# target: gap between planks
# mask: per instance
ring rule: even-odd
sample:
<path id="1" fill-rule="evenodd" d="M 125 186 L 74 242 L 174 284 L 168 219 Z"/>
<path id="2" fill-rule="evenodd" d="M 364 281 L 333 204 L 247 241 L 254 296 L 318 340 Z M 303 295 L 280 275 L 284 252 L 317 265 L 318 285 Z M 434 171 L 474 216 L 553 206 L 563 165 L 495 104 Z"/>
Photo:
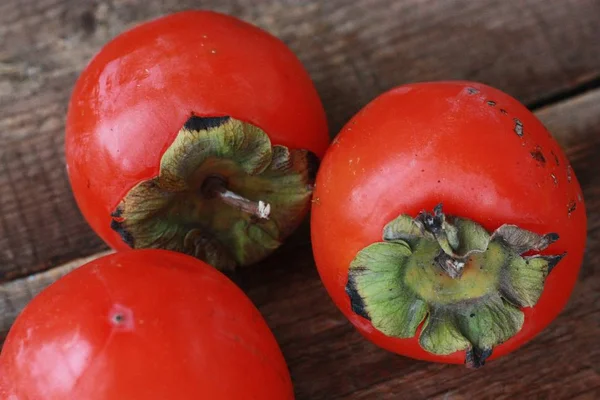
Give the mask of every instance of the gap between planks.
<path id="1" fill-rule="evenodd" d="M 31 299 L 48 286 L 58 279 L 75 269 L 93 260 L 112 253 L 112 250 L 108 250 L 85 257 L 79 258 L 49 270 L 5 283 L 0 286 L 0 339 L 5 336 L 14 320 Z"/>

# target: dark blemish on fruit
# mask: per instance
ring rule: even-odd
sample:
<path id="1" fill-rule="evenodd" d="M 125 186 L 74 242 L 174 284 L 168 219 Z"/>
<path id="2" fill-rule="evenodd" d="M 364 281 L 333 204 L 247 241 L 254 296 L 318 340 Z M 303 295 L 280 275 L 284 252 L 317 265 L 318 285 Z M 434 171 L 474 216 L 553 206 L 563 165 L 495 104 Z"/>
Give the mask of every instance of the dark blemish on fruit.
<path id="1" fill-rule="evenodd" d="M 135 328 L 135 323 L 133 311 L 129 308 L 120 304 L 113 304 L 112 308 L 109 312 L 108 318 L 109 322 L 113 325 L 113 329 L 120 331 L 133 331 Z"/>
<path id="2" fill-rule="evenodd" d="M 423 169 L 421 169 L 421 172 L 425 172 L 425 170 Z"/>
<path id="3" fill-rule="evenodd" d="M 469 87 L 465 90 L 467 90 L 467 93 L 472 95 L 475 94 L 479 93 L 479 90 L 476 89 L 472 87 Z"/>
<path id="4" fill-rule="evenodd" d="M 551 174 L 551 176 L 555 185 L 558 185 L 558 181 L 557 177 L 553 174 Z"/>
<path id="5" fill-rule="evenodd" d="M 576 210 L 577 206 L 576 202 L 574 201 L 570 201 L 567 206 L 568 212 L 569 215 Z"/>
<path id="6" fill-rule="evenodd" d="M 350 274 L 345 290 L 350 299 L 351 304 L 351 308 L 353 312 L 362 317 L 369 320 L 371 319 L 366 310 L 364 301 L 359 293 L 354 279 L 353 272 L 359 272 L 359 269 L 354 269 Z"/>
<path id="7" fill-rule="evenodd" d="M 500 109 L 500 112 L 505 115 L 507 115 L 507 111 L 504 109 Z"/>
<path id="8" fill-rule="evenodd" d="M 437 183 L 441 183 L 441 180 L 437 180 Z"/>
<path id="9" fill-rule="evenodd" d="M 550 256 L 544 256 L 548 263 L 547 269 L 548 267 L 547 273 L 549 274 L 564 257 L 567 253 L 565 252 L 563 253 L 558 255 Z"/>
<path id="10" fill-rule="evenodd" d="M 201 117 L 193 115 L 186 121 L 184 127 L 187 129 L 193 131 L 200 131 L 218 127 L 229 121 L 230 117 L 229 116 L 219 117 Z"/>
<path id="11" fill-rule="evenodd" d="M 542 152 L 541 153 L 541 149 L 539 146 L 530 152 L 532 158 L 541 163 L 544 164 L 546 163 L 546 160 Z"/>
<path id="12" fill-rule="evenodd" d="M 492 353 L 492 348 L 484 349 L 480 349 L 476 348 L 471 348 L 467 350 L 465 359 L 465 363 L 468 368 L 476 369 L 481 367 L 485 365 L 486 360 Z"/>
<path id="13" fill-rule="evenodd" d="M 524 136 L 523 135 L 523 125 L 521 121 L 517 118 L 514 118 L 515 127 L 514 128 L 514 132 L 520 137 Z"/>
<path id="14" fill-rule="evenodd" d="M 114 219 L 111 222 L 110 226 L 112 230 L 116 232 L 127 245 L 132 248 L 135 248 L 133 235 L 129 232 L 127 231 L 123 225 L 123 221 L 119 221 Z"/>
<path id="15" fill-rule="evenodd" d="M 487 102 L 487 106 L 488 105 L 493 107 L 496 106 L 496 102 L 491 100 L 488 100 Z"/>
<path id="16" fill-rule="evenodd" d="M 121 218 L 122 216 L 123 210 L 121 208 L 117 207 L 111 214 L 111 217 L 114 218 Z"/>
<path id="17" fill-rule="evenodd" d="M 567 180 L 570 184 L 572 177 L 572 167 L 569 165 L 566 170 Z"/>
<path id="18" fill-rule="evenodd" d="M 86 185 L 88 189 L 91 187 L 91 183 L 89 179 L 88 178 L 87 183 Z"/>
<path id="19" fill-rule="evenodd" d="M 554 151 L 551 150 L 551 155 L 553 156 L 556 166 L 559 166 L 560 164 L 558 157 L 554 152 Z"/>

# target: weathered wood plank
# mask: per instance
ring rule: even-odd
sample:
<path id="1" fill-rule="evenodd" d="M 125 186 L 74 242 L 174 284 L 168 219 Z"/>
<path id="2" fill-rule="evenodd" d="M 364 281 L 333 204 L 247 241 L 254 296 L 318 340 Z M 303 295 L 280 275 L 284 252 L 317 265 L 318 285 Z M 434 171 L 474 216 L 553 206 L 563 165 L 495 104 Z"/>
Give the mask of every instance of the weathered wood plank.
<path id="1" fill-rule="evenodd" d="M 382 0 L 283 1 L 277 0 L 202 1 L 204 7 L 237 15 L 278 35 L 299 55 L 313 77 L 327 109 L 333 134 L 358 109 L 383 90 L 404 82 L 437 79 L 469 79 L 483 81 L 505 90 L 525 102 L 535 102 L 600 77 L 600 26 L 597 22 L 600 6 L 597 0 L 468 1 Z M 78 74 L 93 54 L 111 38 L 136 23 L 168 12 L 197 7 L 199 2 L 192 0 L 139 1 L 135 0 L 102 0 L 91 2 L 75 0 L 3 0 L 0 4 L 0 185 L 0 281 L 15 279 L 106 248 L 89 229 L 78 212 L 69 190 L 63 165 L 63 141 L 64 117 L 71 88 Z"/>
<path id="2" fill-rule="evenodd" d="M 584 191 L 584 198 L 588 212 L 588 230 L 597 236 L 590 237 L 588 243 L 590 248 L 598 244 L 600 224 L 600 88 L 555 105 L 539 109 L 536 114 L 552 133 L 563 148 L 571 162 Z"/>
<path id="3" fill-rule="evenodd" d="M 111 253 L 111 250 L 94 254 L 94 255 L 77 259 L 62 265 L 37 274 L 15 280 L 5 283 L 0 286 L 0 338 L 3 338 L 8 331 L 12 323 L 28 302 L 42 290 L 55 281 L 74 269 L 94 259 L 105 255 Z"/>
<path id="4" fill-rule="evenodd" d="M 549 399 L 595 399 L 600 397 L 600 347 L 597 342 L 600 335 L 600 172 L 600 89 L 556 105 L 539 110 L 537 114 L 565 147 L 584 189 L 589 220 L 588 248 L 578 284 L 566 309 L 547 329 L 531 342 L 511 355 L 490 363 L 482 370 L 472 371 L 462 367 L 430 364 L 396 356 L 379 349 L 362 338 L 336 309 L 323 288 L 315 268 L 309 246 L 284 248 L 266 262 L 240 274 L 234 278 L 257 305 L 276 335 L 289 365 L 299 400 L 340 399 L 498 399 L 532 398 Z M 36 291 L 48 282 L 29 283 L 30 290 Z M 20 299 L 27 299 L 27 291 L 17 288 Z M 6 326 L 6 319 L 0 326 Z"/>

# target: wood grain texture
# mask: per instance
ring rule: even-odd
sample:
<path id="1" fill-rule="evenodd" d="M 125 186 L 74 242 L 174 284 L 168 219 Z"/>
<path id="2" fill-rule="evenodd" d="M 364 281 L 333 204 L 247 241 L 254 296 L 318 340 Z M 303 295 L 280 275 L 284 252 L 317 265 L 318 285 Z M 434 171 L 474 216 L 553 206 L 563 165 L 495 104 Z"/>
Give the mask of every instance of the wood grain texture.
<path id="1" fill-rule="evenodd" d="M 257 305 L 276 335 L 290 368 L 298 400 L 343 399 L 366 400 L 427 399 L 452 400 L 473 399 L 600 399 L 600 348 L 598 341 L 600 330 L 600 89 L 540 110 L 536 113 L 564 147 L 582 184 L 588 212 L 588 248 L 578 284 L 566 309 L 548 328 L 532 341 L 511 355 L 489 363 L 480 370 L 468 370 L 463 367 L 425 363 L 394 355 L 376 347 L 362 338 L 334 306 L 319 280 L 309 246 L 284 246 L 265 263 L 242 272 L 233 278 Z M 19 299 L 27 300 L 27 290 L 35 292 L 49 282 L 32 277 L 29 283 L 29 289 L 21 289 L 19 285 L 12 286 Z M 5 319 L 0 326 L 10 323 Z"/>
<path id="2" fill-rule="evenodd" d="M 281 0 L 152 0 L 145 2 L 138 0 L 2 0 L 0 8 L 0 283 L 50 268 L 60 263 L 105 249 L 104 244 L 89 230 L 77 209 L 69 189 L 64 168 L 63 140 L 64 118 L 71 89 L 79 73 L 91 57 L 112 37 L 140 22 L 170 12 L 191 8 L 207 8 L 232 14 L 265 28 L 285 41 L 305 64 L 316 84 L 327 110 L 333 134 L 353 113 L 382 91 L 406 82 L 440 79 L 466 79 L 482 81 L 504 90 L 527 103 L 539 101 L 600 77 L 600 26 L 597 22 L 600 6 L 599 0 L 528 0 L 524 1 L 416 0 L 345 0 L 317 1 Z"/>
<path id="3" fill-rule="evenodd" d="M 86 257 L 54 269 L 57 264 L 106 249 L 87 227 L 72 200 L 64 168 L 63 135 L 66 104 L 77 74 L 108 39 L 139 22 L 170 12 L 190 8 L 208 8 L 237 15 L 278 35 L 297 53 L 313 77 L 328 112 L 333 134 L 350 116 L 380 92 L 406 82 L 439 79 L 466 79 L 482 81 L 504 90 L 527 103 L 534 103 L 600 78 L 599 0 L 532 0 L 513 2 L 454 0 L 358 0 L 306 1 L 290 0 L 162 1 L 116 0 L 106 1 L 50 0 L 3 0 L 0 4 L 0 281 L 11 281 L 0 285 L 0 336 L 4 335 L 12 320 L 32 296 L 60 276 L 90 259 Z M 600 399 L 600 149 L 600 89 L 540 110 L 536 112 L 563 145 L 583 186 L 588 214 L 588 248 L 580 279 L 567 308 L 549 328 L 518 352 L 476 371 L 414 361 L 384 352 L 362 338 L 334 307 L 318 279 L 309 246 L 286 246 L 267 262 L 234 277 L 264 315 L 276 335 L 289 364 L 299 400 L 340 399 Z"/>
<path id="4" fill-rule="evenodd" d="M 5 283 L 0 286 L 0 338 L 4 337 L 8 331 L 12 323 L 17 316 L 33 297 L 45 288 L 72 270 L 82 265 L 95 259 L 111 253 L 113 251 L 104 251 L 90 256 L 76 259 L 57 267 L 23 278 L 18 279 Z"/>

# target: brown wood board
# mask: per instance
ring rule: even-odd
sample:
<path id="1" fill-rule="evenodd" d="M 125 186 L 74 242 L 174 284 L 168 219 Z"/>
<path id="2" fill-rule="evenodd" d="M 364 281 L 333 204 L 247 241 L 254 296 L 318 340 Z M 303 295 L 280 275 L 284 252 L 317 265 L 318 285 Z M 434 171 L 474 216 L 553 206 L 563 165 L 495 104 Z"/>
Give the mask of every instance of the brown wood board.
<path id="1" fill-rule="evenodd" d="M 299 399 L 414 399 L 527 398 L 556 399 L 600 399 L 600 269 L 600 90 L 583 91 L 598 85 L 600 78 L 600 3 L 596 0 L 530 0 L 519 2 L 473 1 L 377 0 L 343 1 L 247 0 L 229 1 L 123 0 L 84 2 L 75 0 L 5 0 L 0 3 L 0 283 L 0 335 L 4 334 L 14 317 L 31 296 L 62 274 L 80 264 L 82 260 L 54 269 L 58 264 L 104 250 L 106 246 L 89 230 L 74 203 L 65 174 L 63 147 L 64 114 L 73 82 L 90 57 L 112 37 L 139 22 L 172 11 L 201 6 L 237 15 L 281 37 L 298 55 L 311 74 L 326 106 L 332 134 L 357 110 L 382 91 L 405 82 L 439 79 L 471 79 L 491 84 L 534 106 L 555 102 L 536 111 L 563 146 L 583 187 L 589 219 L 588 248 L 580 279 L 568 307 L 546 331 L 516 353 L 476 371 L 415 361 L 384 352 L 363 339 L 332 305 L 317 276 L 309 246 L 287 246 L 256 269 L 243 272 L 236 279 L 260 309 L 277 336 L 290 367 Z"/>

